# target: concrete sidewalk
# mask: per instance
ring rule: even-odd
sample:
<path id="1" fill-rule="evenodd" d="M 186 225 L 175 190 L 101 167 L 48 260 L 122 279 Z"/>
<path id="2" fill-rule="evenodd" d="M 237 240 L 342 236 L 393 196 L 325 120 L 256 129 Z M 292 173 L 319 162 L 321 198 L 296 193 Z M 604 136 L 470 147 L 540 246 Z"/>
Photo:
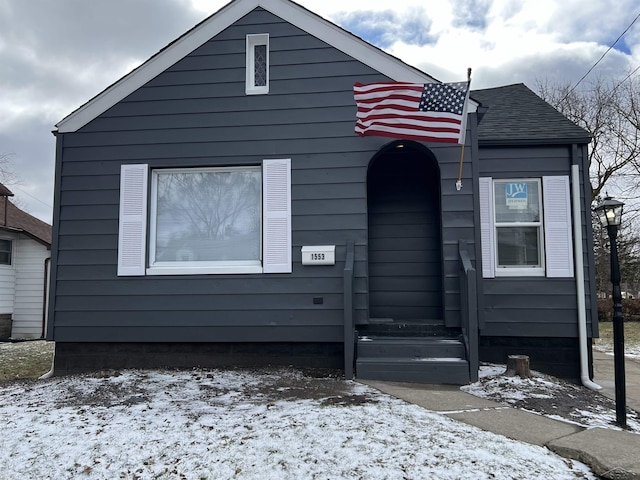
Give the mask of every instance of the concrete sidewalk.
<path id="1" fill-rule="evenodd" d="M 459 421 L 520 441 L 546 447 L 562 456 L 580 461 L 588 465 L 595 474 L 603 478 L 620 480 L 627 479 L 640 480 L 640 435 L 619 430 L 600 428 L 586 429 L 576 425 L 520 410 L 504 404 L 477 397 L 462 391 L 458 387 L 443 385 L 429 385 L 374 381 L 360 381 L 388 394 L 433 411 L 439 412 Z M 596 380 L 606 389 L 604 393 L 610 395 L 613 391 L 613 357 L 594 352 L 594 368 L 597 373 Z M 634 396 L 628 400 L 628 406 L 640 405 L 640 376 L 640 362 L 626 362 L 627 379 L 638 379 L 637 385 L 627 384 L 627 394 Z"/>
<path id="2" fill-rule="evenodd" d="M 615 400 L 615 390 L 614 359 L 613 355 L 606 354 L 595 350 L 593 351 L 594 373 L 594 377 L 593 381 L 604 388 L 599 392 L 610 398 Z M 626 405 L 640 413 L 640 360 L 625 358 L 625 365 Z"/>

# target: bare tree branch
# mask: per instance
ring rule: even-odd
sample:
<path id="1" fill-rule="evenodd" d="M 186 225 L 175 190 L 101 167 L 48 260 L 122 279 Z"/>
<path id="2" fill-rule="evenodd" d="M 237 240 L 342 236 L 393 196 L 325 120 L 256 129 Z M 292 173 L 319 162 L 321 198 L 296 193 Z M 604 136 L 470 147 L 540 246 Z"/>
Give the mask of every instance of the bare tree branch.
<path id="1" fill-rule="evenodd" d="M 600 79 L 594 81 L 581 91 L 571 90 L 569 85 L 552 85 L 545 81 L 538 81 L 539 95 L 575 123 L 585 129 L 592 137 L 589 153 L 589 159 L 592 194 L 592 201 L 601 195 L 608 185 L 616 184 L 623 192 L 628 190 L 629 175 L 634 176 L 635 184 L 640 173 L 640 136 L 638 128 L 640 124 L 640 86 L 637 78 L 631 78 L 626 81 L 618 84 Z"/>

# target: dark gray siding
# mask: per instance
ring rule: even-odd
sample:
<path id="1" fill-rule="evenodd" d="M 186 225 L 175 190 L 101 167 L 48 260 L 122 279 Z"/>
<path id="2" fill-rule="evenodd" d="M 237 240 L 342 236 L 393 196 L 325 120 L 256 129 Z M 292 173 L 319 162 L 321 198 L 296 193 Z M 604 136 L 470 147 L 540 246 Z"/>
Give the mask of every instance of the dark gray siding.
<path id="1" fill-rule="evenodd" d="M 369 160 L 388 141 L 382 138 L 360 138 L 354 134 L 355 112 L 353 82 L 388 81 L 386 77 L 263 10 L 258 8 L 78 131 L 58 136 L 57 184 L 54 216 L 58 236 L 54 246 L 55 277 L 52 287 L 52 326 L 49 338 L 65 342 L 100 341 L 342 341 L 343 275 L 346 242 L 356 242 L 355 295 L 356 322 L 368 319 L 366 174 Z M 147 163 L 150 168 L 258 164 L 265 158 L 292 158 L 292 211 L 293 273 L 265 275 L 213 275 L 116 277 L 120 164 Z M 444 277 L 448 314 L 455 324 L 458 314 L 457 238 L 473 239 L 473 206 L 470 180 L 462 192 L 455 192 L 459 147 L 438 147 L 433 150 L 440 163 L 443 186 Z M 245 96 L 245 35 L 262 33 L 270 34 L 270 94 Z M 301 245 L 336 244 L 336 266 L 301 266 Z M 315 304 L 314 297 L 323 297 L 323 304 Z M 470 177 L 470 167 L 467 163 L 464 176 Z"/>
<path id="2" fill-rule="evenodd" d="M 480 311 L 485 327 L 481 332 L 483 336 L 578 337 L 576 286 L 575 278 L 514 277 L 481 279 L 484 308 Z M 574 155 L 572 144 L 567 146 L 529 147 L 480 148 L 480 176 L 502 178 L 540 177 L 548 175 L 571 175 L 571 165 L 574 161 L 581 166 L 581 174 L 584 168 L 582 147 Z M 592 253 L 590 215 L 583 207 L 581 221 L 583 236 L 584 263 L 587 316 L 587 321 L 591 322 L 593 310 L 592 299 L 592 262 L 589 257 Z M 581 205 L 584 205 L 584 183 L 581 181 Z"/>
<path id="3" fill-rule="evenodd" d="M 368 175 L 368 227 L 369 305 L 371 318 L 392 318 L 396 320 L 442 319 L 442 270 L 440 228 L 440 186 L 437 165 L 424 154 L 413 155 L 405 149 L 380 155 L 371 164 Z"/>

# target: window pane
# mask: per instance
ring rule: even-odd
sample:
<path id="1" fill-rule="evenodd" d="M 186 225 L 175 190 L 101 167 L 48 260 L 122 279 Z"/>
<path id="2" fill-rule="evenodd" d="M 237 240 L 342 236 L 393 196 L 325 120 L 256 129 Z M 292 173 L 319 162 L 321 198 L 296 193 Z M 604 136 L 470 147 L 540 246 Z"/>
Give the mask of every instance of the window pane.
<path id="1" fill-rule="evenodd" d="M 504 267 L 515 266 L 541 266 L 539 239 L 539 227 L 498 227 L 497 232 L 498 256 L 498 266 Z"/>
<path id="2" fill-rule="evenodd" d="M 254 86 L 267 86 L 267 45 L 256 45 L 254 48 Z"/>
<path id="3" fill-rule="evenodd" d="M 494 185 L 496 223 L 510 222 L 540 222 L 540 207 L 539 184 L 537 181 L 510 181 L 508 182 L 496 182 Z"/>
<path id="4" fill-rule="evenodd" d="M 158 173 L 157 190 L 156 258 L 155 262 L 209 262 L 260 261 L 261 237 L 261 177 L 260 168 L 253 169 L 233 169 L 185 172 Z"/>
<path id="5" fill-rule="evenodd" d="M 12 241 L 3 239 L 0 242 L 0 264 L 9 265 L 11 264 L 11 259 Z"/>

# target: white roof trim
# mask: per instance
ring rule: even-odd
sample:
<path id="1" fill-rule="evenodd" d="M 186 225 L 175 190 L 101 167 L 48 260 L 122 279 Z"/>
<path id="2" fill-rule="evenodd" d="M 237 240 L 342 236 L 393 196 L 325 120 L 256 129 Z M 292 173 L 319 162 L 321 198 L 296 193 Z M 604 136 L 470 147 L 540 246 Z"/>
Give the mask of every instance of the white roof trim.
<path id="1" fill-rule="evenodd" d="M 257 7 L 261 7 L 354 58 L 396 81 L 419 83 L 432 83 L 438 80 L 388 54 L 323 18 L 289 0 L 234 0 L 212 15 L 152 57 L 140 66 L 113 84 L 63 119 L 56 126 L 60 133 L 74 132 L 82 127 L 167 69 Z M 470 99 L 469 112 L 476 111 L 477 103 Z"/>

